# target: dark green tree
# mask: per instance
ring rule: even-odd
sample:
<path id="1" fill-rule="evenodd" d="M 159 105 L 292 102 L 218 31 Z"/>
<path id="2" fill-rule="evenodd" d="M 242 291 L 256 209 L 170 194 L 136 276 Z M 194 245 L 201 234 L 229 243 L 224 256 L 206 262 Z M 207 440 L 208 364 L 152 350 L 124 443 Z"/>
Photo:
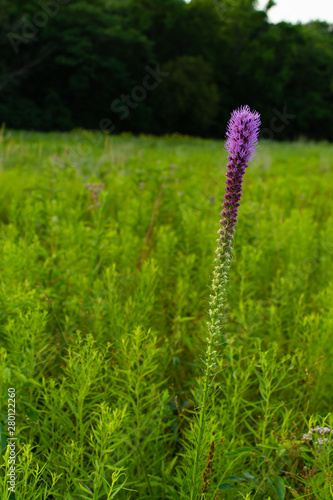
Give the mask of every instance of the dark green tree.
<path id="1" fill-rule="evenodd" d="M 269 24 L 266 12 L 274 5 L 274 0 L 268 0 L 264 10 L 258 12 L 255 0 L 192 0 L 189 4 L 182 0 L 96 0 L 92 2 L 83 0 L 0 0 L 0 119 L 10 127 L 49 130 L 53 129 L 66 130 L 76 127 L 98 129 L 102 120 L 113 121 L 109 130 L 159 133 L 176 131 L 198 135 L 221 137 L 231 109 L 246 103 L 261 112 L 264 128 L 271 128 L 276 111 L 283 113 L 284 109 L 296 116 L 291 123 L 273 134 L 277 140 L 302 136 L 333 139 L 331 115 L 333 86 L 333 33 L 331 25 L 321 22 L 293 25 L 289 23 Z M 127 111 L 119 112 L 119 105 L 130 98 L 146 77 L 148 65 L 152 69 L 159 67 L 170 75 L 155 89 L 150 91 Z"/>

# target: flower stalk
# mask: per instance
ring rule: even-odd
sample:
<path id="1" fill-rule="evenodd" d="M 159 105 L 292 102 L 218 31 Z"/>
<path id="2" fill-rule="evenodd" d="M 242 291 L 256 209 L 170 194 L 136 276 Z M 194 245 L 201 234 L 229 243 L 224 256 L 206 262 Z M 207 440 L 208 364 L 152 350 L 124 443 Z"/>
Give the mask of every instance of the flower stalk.
<path id="1" fill-rule="evenodd" d="M 203 465 L 203 459 L 206 445 L 209 441 L 206 430 L 208 415 L 208 403 L 217 366 L 217 348 L 221 344 L 222 330 L 222 322 L 226 299 L 229 274 L 232 258 L 233 242 L 242 192 L 243 179 L 249 160 L 253 158 L 257 146 L 260 123 L 260 115 L 255 111 L 251 111 L 247 105 L 233 111 L 227 128 L 225 148 L 229 151 L 227 176 L 223 207 L 218 234 L 216 254 L 212 282 L 207 324 L 207 345 L 204 360 L 204 372 L 199 385 L 198 406 L 199 411 L 193 428 L 195 447 L 194 459 L 189 476 L 189 499 L 196 500 L 200 494 L 200 478 Z"/>

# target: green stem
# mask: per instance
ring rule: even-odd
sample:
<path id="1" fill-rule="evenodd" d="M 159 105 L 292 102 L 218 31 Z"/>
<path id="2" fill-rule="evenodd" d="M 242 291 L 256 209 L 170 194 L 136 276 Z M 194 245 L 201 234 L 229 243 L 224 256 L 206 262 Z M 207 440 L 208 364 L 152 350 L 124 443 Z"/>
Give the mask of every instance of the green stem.
<path id="1" fill-rule="evenodd" d="M 199 402 L 200 412 L 197 433 L 196 447 L 192 472 L 190 492 L 190 500 L 196 500 L 198 493 L 199 485 L 199 481 L 201 477 L 201 463 L 206 427 L 206 419 L 207 409 L 210 392 L 210 382 L 216 363 L 216 352 L 214 348 L 216 344 L 220 343 L 220 338 L 222 330 L 221 317 L 223 313 L 227 284 L 231 261 L 231 253 L 224 252 L 220 239 L 218 239 L 217 255 L 215 261 L 215 266 L 213 274 L 212 287 L 213 294 L 210 297 L 209 319 L 207 323 L 208 331 L 207 346 L 205 364 L 205 370 L 201 386 L 203 388 Z M 231 238 L 229 250 L 231 252 L 231 246 L 232 240 Z"/>
<path id="2" fill-rule="evenodd" d="M 213 344 L 213 340 L 212 335 L 210 335 L 207 352 L 206 365 L 206 369 L 204 379 L 203 395 L 200 407 L 199 428 L 198 441 L 195 454 L 194 465 L 192 477 L 192 489 L 190 493 L 190 499 L 195 500 L 197 494 L 195 486 L 199 472 L 200 458 L 205 429 L 206 407 L 208 399 L 209 393 L 209 382 L 211 374 L 212 348 Z"/>

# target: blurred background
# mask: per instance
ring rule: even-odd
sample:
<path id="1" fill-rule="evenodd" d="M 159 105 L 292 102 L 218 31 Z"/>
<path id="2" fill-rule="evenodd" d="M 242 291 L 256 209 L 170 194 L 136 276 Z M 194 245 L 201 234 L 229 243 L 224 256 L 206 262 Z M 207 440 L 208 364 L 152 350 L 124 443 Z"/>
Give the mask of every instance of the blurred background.
<path id="1" fill-rule="evenodd" d="M 329 2 L 305 2 L 293 1 L 216 0 L 29 0 L 0 0 L 1 29 L 0 56 L 0 119 L 8 128 L 45 131 L 81 128 L 107 130 L 111 133 L 124 132 L 162 134 L 175 132 L 204 137 L 223 137 L 226 123 L 233 108 L 246 103 L 261 112 L 265 137 L 279 140 L 300 138 L 333 140 L 333 20 L 329 18 Z M 311 20 L 310 4 L 314 10 L 321 20 Z M 292 120 L 293 127 L 285 126 Z"/>

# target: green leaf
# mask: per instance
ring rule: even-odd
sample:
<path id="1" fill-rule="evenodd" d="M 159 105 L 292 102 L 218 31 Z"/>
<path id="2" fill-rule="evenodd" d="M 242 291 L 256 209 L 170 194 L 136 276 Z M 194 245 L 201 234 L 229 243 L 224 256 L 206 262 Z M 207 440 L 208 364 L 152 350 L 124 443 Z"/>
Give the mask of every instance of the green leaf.
<path id="1" fill-rule="evenodd" d="M 249 480 L 254 480 L 256 479 L 255 476 L 254 477 L 251 473 L 247 472 L 242 472 L 245 477 Z"/>
<path id="2" fill-rule="evenodd" d="M 285 498 L 285 484 L 283 478 L 279 477 L 275 477 L 277 478 L 271 478 L 269 479 L 270 483 L 274 486 L 274 488 L 279 500 L 284 500 Z"/>
<path id="3" fill-rule="evenodd" d="M 87 491 L 93 495 L 93 493 L 87 486 L 82 484 L 79 481 L 78 483 L 79 487 L 84 491 L 87 492 Z"/>
<path id="4" fill-rule="evenodd" d="M 235 476 L 232 476 L 224 478 L 226 482 L 227 481 L 246 481 L 246 479 L 239 477 Z"/>
<path id="5" fill-rule="evenodd" d="M 233 489 L 233 486 L 227 483 L 225 483 L 219 486 L 219 488 L 220 490 Z"/>
<path id="6" fill-rule="evenodd" d="M 226 457 L 236 456 L 240 455 L 244 453 L 250 452 L 253 449 L 250 447 L 242 447 L 235 449 L 233 452 L 225 454 Z"/>

